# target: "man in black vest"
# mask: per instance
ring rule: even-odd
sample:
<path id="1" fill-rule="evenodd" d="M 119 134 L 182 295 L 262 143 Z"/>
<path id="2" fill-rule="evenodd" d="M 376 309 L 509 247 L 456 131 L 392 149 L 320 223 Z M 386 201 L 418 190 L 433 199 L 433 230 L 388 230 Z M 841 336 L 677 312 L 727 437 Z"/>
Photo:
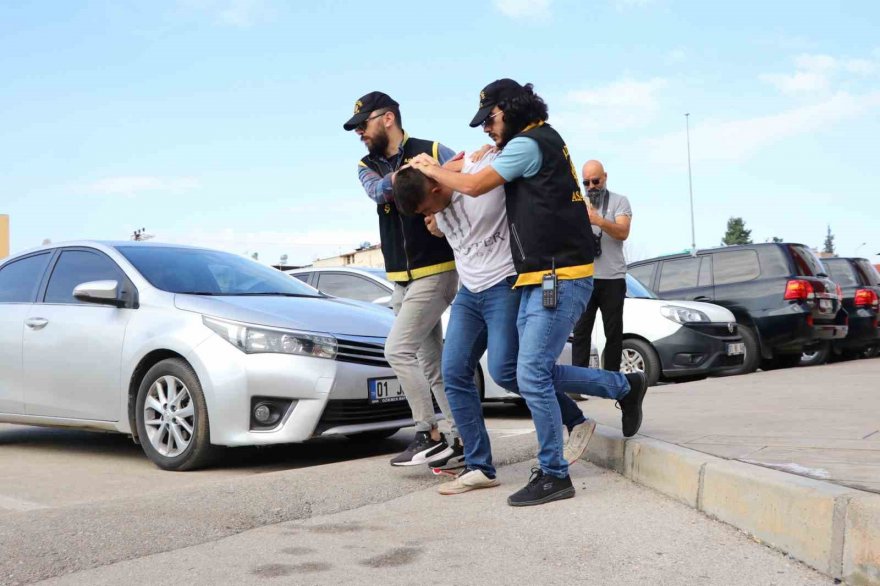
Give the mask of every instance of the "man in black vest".
<path id="1" fill-rule="evenodd" d="M 355 130 L 369 152 L 358 164 L 359 179 L 376 206 L 379 222 L 382 249 L 388 279 L 395 283 L 392 306 L 397 317 L 386 342 L 385 356 L 397 376 L 411 409 L 416 428 L 416 437 L 406 450 L 391 460 L 393 466 L 409 466 L 427 463 L 431 467 L 449 469 L 464 466 L 463 450 L 445 394 L 441 373 L 441 363 L 443 334 L 440 319 L 456 294 L 458 281 L 452 250 L 446 241 L 432 236 L 426 228 L 424 216 L 409 217 L 399 214 L 392 197 L 392 184 L 397 170 L 419 153 L 444 163 L 454 155 L 453 151 L 438 143 L 409 137 L 403 130 L 398 103 L 382 92 L 371 92 L 356 101 L 353 115 L 344 125 L 345 131 Z M 439 432 L 431 395 L 432 391 L 443 414 L 451 426 L 449 441 Z"/>
<path id="2" fill-rule="evenodd" d="M 564 391 L 616 399 L 622 410 L 622 428 L 625 436 L 635 435 L 642 421 L 642 401 L 647 387 L 644 373 L 627 374 L 555 364 L 577 320 L 586 308 L 592 291 L 593 245 L 589 220 L 578 178 L 563 139 L 547 122 L 547 105 L 534 92 L 530 83 L 524 87 L 510 79 L 500 79 L 486 86 L 480 95 L 480 107 L 470 126 L 481 126 L 502 151 L 491 165 L 474 174 L 459 174 L 440 167 L 423 157 L 416 157 L 411 164 L 441 184 L 466 195 L 479 196 L 500 185 L 505 185 L 507 213 L 511 237 L 511 251 L 518 276 L 515 286 L 523 288 L 516 325 L 520 336 L 517 363 L 517 385 L 533 416 L 539 443 L 539 468 L 535 468 L 526 486 L 508 498 L 510 506 L 536 505 L 575 496 L 563 450 L 563 425 L 554 380 Z"/>

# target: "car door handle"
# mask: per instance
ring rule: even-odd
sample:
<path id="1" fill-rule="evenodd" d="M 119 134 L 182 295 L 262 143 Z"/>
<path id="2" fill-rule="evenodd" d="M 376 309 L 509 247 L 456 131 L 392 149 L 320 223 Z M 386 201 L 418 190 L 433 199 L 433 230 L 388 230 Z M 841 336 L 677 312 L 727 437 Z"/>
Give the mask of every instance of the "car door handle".
<path id="1" fill-rule="evenodd" d="M 33 330 L 39 330 L 44 328 L 50 322 L 44 318 L 30 318 L 25 321 L 25 325 Z"/>
<path id="2" fill-rule="evenodd" d="M 693 301 L 702 302 L 707 302 L 712 301 L 712 298 L 711 298 L 707 296 L 698 296 L 693 298 Z"/>

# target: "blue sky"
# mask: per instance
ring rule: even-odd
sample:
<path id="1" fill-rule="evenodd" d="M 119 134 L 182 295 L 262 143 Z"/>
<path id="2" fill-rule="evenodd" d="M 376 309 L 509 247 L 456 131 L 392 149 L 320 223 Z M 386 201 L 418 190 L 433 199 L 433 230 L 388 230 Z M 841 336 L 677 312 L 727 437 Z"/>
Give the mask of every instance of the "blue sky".
<path id="1" fill-rule="evenodd" d="M 12 251 L 77 238 L 124 239 L 141 226 L 161 240 L 213 246 L 275 262 L 283 254 L 299 264 L 379 240 L 375 211 L 356 179 L 356 163 L 364 151 L 356 136 L 341 129 L 359 95 L 380 88 L 401 103 L 404 126 L 411 135 L 440 141 L 459 151 L 485 143 L 482 132 L 468 127 L 482 86 L 501 76 L 532 83 L 550 106 L 550 121 L 565 138 L 578 168 L 590 157 L 605 162 L 611 189 L 629 195 L 635 213 L 628 251 L 632 260 L 690 247 L 685 112 L 690 112 L 697 245 L 718 245 L 729 216 L 743 216 L 755 242 L 775 236 L 820 247 L 829 223 L 840 254 L 866 256 L 880 263 L 880 165 L 876 164 L 880 123 L 880 5 L 876 2 L 675 2 L 671 0 L 494 0 L 440 3 L 331 1 L 314 3 L 273 0 L 60 0 L 0 3 L 0 161 L 0 212 L 12 216 Z"/>

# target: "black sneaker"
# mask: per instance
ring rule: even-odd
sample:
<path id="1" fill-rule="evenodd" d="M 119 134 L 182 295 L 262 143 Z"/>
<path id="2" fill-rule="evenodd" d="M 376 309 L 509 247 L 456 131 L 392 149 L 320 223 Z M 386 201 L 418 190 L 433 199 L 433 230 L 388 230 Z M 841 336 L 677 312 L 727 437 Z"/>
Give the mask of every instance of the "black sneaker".
<path id="1" fill-rule="evenodd" d="M 636 434 L 641 426 L 643 414 L 642 409 L 643 400 L 647 391 L 647 379 L 645 373 L 637 370 L 637 372 L 625 374 L 631 389 L 628 394 L 617 402 L 622 412 L 622 432 L 625 437 L 630 437 Z"/>
<path id="2" fill-rule="evenodd" d="M 415 433 L 415 438 L 404 452 L 394 457 L 390 462 L 392 466 L 413 466 L 426 463 L 429 459 L 446 450 L 448 446 L 442 435 L 440 441 L 432 440 L 430 432 L 423 431 Z"/>
<path id="3" fill-rule="evenodd" d="M 544 504 L 550 502 L 574 497 L 575 493 L 570 477 L 560 478 L 544 474 L 540 468 L 532 468 L 530 479 L 526 486 L 509 497 L 507 501 L 510 506 L 528 506 Z"/>
<path id="4" fill-rule="evenodd" d="M 463 447 L 460 438 L 456 437 L 453 442 L 453 444 L 443 451 L 430 458 L 427 462 L 429 467 L 440 470 L 451 470 L 465 467 L 465 461 Z"/>

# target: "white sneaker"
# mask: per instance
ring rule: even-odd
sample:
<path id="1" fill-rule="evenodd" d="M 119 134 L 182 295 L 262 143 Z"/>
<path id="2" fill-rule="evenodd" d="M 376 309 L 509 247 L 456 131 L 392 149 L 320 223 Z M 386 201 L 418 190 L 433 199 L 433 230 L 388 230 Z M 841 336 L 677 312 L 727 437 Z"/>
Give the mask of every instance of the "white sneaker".
<path id="1" fill-rule="evenodd" d="M 443 484 L 438 487 L 438 492 L 442 495 L 453 495 L 477 489 L 493 487 L 498 486 L 500 483 L 497 477 L 492 479 L 488 477 L 480 470 L 466 470 L 453 480 Z"/>
<path id="2" fill-rule="evenodd" d="M 594 432 L 596 425 L 595 421 L 591 420 L 586 421 L 574 427 L 570 433 L 568 440 L 564 447 L 564 459 L 570 464 L 572 464 L 581 458 L 587 447 Z"/>

